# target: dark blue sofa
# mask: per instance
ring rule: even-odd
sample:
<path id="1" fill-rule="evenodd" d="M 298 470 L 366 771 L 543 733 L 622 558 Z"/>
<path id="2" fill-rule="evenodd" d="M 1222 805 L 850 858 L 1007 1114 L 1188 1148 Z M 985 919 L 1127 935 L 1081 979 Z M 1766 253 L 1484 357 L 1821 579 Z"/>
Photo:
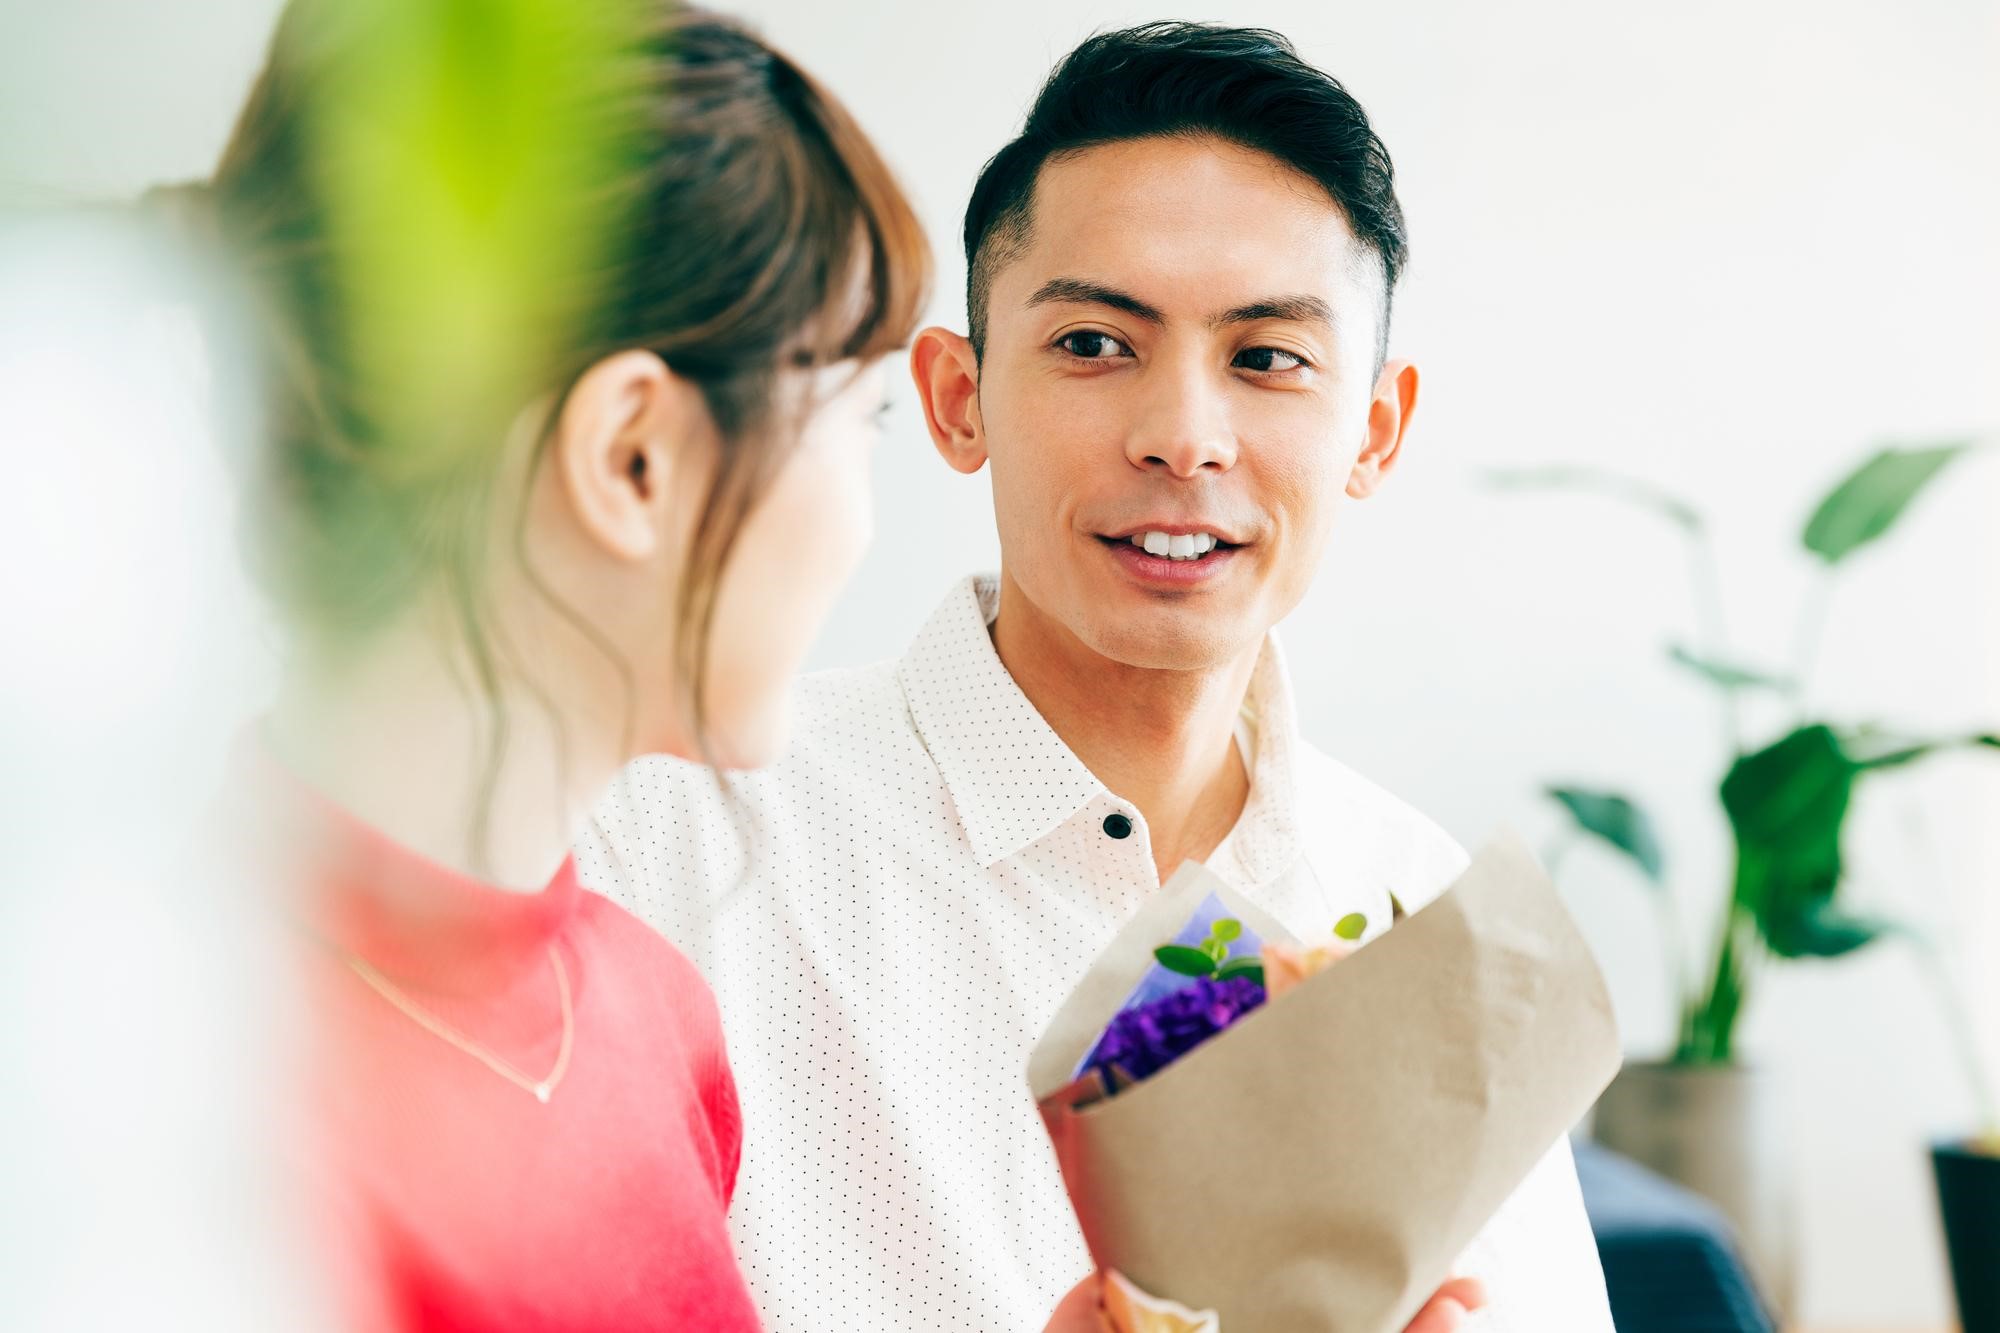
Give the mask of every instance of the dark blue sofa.
<path id="1" fill-rule="evenodd" d="M 1579 1182 L 1599 1249 L 1617 1333 L 1773 1333 L 1774 1325 L 1738 1253 L 1731 1228 L 1711 1203 L 1624 1157 L 1580 1137 L 1573 1144 Z"/>

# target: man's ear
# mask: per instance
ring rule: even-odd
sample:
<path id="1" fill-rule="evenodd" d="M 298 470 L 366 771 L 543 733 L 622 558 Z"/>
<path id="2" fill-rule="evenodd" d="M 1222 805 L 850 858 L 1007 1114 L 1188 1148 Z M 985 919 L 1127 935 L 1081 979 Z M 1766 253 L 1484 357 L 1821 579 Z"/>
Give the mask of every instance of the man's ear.
<path id="1" fill-rule="evenodd" d="M 960 473 L 975 474 L 988 460 L 978 398 L 978 362 L 968 338 L 941 327 L 930 327 L 917 334 L 911 350 L 911 372 L 934 445 L 947 464 Z"/>
<path id="2" fill-rule="evenodd" d="M 616 558 L 636 563 L 652 558 L 660 547 L 672 476 L 713 431 L 705 399 L 697 387 L 674 373 L 656 354 L 631 349 L 611 355 L 586 369 L 565 400 L 551 444 L 551 461 L 576 520 L 586 536 Z"/>
<path id="3" fill-rule="evenodd" d="M 1350 473 L 1345 492 L 1351 498 L 1364 499 L 1374 494 L 1393 469 L 1399 458 L 1403 440 L 1416 407 L 1420 378 L 1416 366 L 1407 360 L 1386 362 L 1378 377 L 1369 411 L 1367 439 Z"/>

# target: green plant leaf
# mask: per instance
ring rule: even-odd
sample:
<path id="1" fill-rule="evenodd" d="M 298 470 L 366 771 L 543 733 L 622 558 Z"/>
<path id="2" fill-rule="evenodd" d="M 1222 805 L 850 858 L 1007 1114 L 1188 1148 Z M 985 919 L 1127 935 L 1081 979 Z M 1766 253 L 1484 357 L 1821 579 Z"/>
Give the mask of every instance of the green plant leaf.
<path id="1" fill-rule="evenodd" d="M 1968 441 L 1916 448 L 1889 448 L 1878 452 L 1836 486 L 1819 505 L 1808 522 L 1801 538 L 1806 549 L 1832 565 L 1885 534 L 1924 488 L 1948 463 L 1972 446 Z"/>
<path id="2" fill-rule="evenodd" d="M 1765 937 L 1775 953 L 1787 958 L 1836 958 L 1857 950 L 1898 929 L 1895 924 L 1882 919 L 1851 916 L 1841 913 L 1828 901 L 1808 903 L 1798 914 L 1775 918 Z"/>
<path id="3" fill-rule="evenodd" d="M 1220 941 L 1210 939 L 1197 947 L 1218 965 L 1228 957 L 1228 947 Z"/>
<path id="4" fill-rule="evenodd" d="M 1785 959 L 1835 959 L 1905 927 L 1840 911 L 1836 898 L 1845 867 L 1839 843 L 1858 781 L 1867 773 L 1899 767 L 1951 747 L 1994 747 L 2000 740 L 1985 734 L 1934 741 L 1887 741 L 1874 730 L 1841 735 L 1817 722 L 1756 753 L 1740 758 L 1722 782 L 1722 806 L 1736 835 L 1736 905 L 1749 915 L 1771 952 Z"/>
<path id="5" fill-rule="evenodd" d="M 1216 969 L 1216 961 L 1201 950 L 1175 944 L 1161 946 L 1155 950 L 1155 957 L 1161 965 L 1179 974 L 1200 977 L 1212 975 Z"/>
<path id="6" fill-rule="evenodd" d="M 1211 938 L 1228 943 L 1240 938 L 1242 931 L 1241 922 L 1231 918 L 1220 918 L 1211 925 Z"/>
<path id="7" fill-rule="evenodd" d="M 1765 689 L 1788 693 L 1796 688 L 1793 680 L 1744 666 L 1701 656 L 1676 643 L 1669 649 L 1671 660 L 1726 690 Z"/>
<path id="8" fill-rule="evenodd" d="M 1859 770 L 1829 726 L 1815 723 L 1798 729 L 1765 749 L 1738 759 L 1724 779 L 1720 794 L 1737 840 L 1736 904 L 1749 914 L 1767 945 L 1780 956 L 1795 957 L 1823 937 L 1818 923 L 1827 912 L 1843 873 L 1841 834 Z"/>
<path id="9" fill-rule="evenodd" d="M 1562 803 L 1583 830 L 1605 841 L 1632 859 L 1650 881 L 1657 885 L 1664 882 L 1665 859 L 1654 824 L 1645 811 L 1623 794 L 1609 791 L 1566 787 L 1549 787 L 1546 793 Z"/>
<path id="10" fill-rule="evenodd" d="M 1870 771 L 1903 766 L 1944 749 L 2000 747 L 2000 735 L 1978 734 L 1939 740 L 1912 741 L 1905 738 L 1885 739 L 1882 733 L 1871 727 L 1843 735 L 1843 747 L 1859 769 Z"/>
<path id="11" fill-rule="evenodd" d="M 293 7 L 272 56 L 316 72 L 302 122 L 309 185 L 323 196 L 333 289 L 324 295 L 344 323 L 360 400 L 378 418 L 379 440 L 396 444 L 370 455 L 373 468 L 397 477 L 433 477 L 472 450 L 498 448 L 498 433 L 572 350 L 579 323 L 598 302 L 622 298 L 601 288 L 642 195 L 622 184 L 647 169 L 642 147 L 656 137 L 644 80 L 652 28 L 642 9 L 623 3 L 578 5 L 565 0 L 499 0 L 444 4 L 344 0 L 338 5 Z"/>
<path id="12" fill-rule="evenodd" d="M 1368 922 L 1365 913 L 1355 912 L 1344 916 L 1337 921 L 1334 927 L 1334 933 L 1338 938 L 1351 942 L 1358 941 L 1366 931 Z"/>
<path id="13" fill-rule="evenodd" d="M 1230 960 L 1221 966 L 1215 974 L 1218 980 L 1236 977 L 1242 977 L 1252 980 L 1261 986 L 1265 984 L 1265 973 L 1261 958 L 1245 955 Z"/>
<path id="14" fill-rule="evenodd" d="M 1713 993 L 1690 1017 L 1693 1040 L 1682 1045 L 1686 1059 L 1727 1058 L 1741 1005 L 1744 977 L 1735 923 L 1746 920 L 1774 955 L 1786 958 L 1839 958 L 1889 934 L 1909 934 L 1907 926 L 1843 911 L 1836 900 L 1844 872 L 1840 838 L 1856 784 L 1867 773 L 1913 762 L 1946 747 L 2000 747 L 2000 738 L 1984 733 L 1922 743 L 1888 737 L 1871 728 L 1843 735 L 1818 723 L 1801 727 L 1765 749 L 1738 759 L 1723 781 L 1720 794 L 1738 844 L 1734 895 Z"/>

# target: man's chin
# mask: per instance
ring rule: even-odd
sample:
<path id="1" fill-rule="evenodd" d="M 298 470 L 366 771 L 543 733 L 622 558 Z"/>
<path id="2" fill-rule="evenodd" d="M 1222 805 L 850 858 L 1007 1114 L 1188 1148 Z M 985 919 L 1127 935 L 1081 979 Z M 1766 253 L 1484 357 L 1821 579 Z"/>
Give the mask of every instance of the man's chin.
<path id="1" fill-rule="evenodd" d="M 1261 649 L 1269 626 L 1255 615 L 1264 603 L 1250 588 L 1242 598 L 1191 598 L 1167 600 L 1139 594 L 1128 585 L 1103 586 L 1086 579 L 1060 580 L 1040 598 L 1002 566 L 1002 613 L 1012 599 L 1025 630 L 1012 636 L 1021 647 L 1043 638 L 1061 655 L 1068 651 L 1054 645 L 1065 639 L 1108 661 L 1132 669 L 1189 672 L 1222 669 Z"/>
<path id="2" fill-rule="evenodd" d="M 1152 608 L 1126 613 L 1110 608 L 1092 608 L 1085 612 L 1086 623 L 1072 627 L 1074 633 L 1100 656 L 1135 669 L 1171 671 L 1202 671 L 1222 668 L 1261 648 L 1266 631 L 1236 615 L 1223 618 L 1186 608 Z"/>

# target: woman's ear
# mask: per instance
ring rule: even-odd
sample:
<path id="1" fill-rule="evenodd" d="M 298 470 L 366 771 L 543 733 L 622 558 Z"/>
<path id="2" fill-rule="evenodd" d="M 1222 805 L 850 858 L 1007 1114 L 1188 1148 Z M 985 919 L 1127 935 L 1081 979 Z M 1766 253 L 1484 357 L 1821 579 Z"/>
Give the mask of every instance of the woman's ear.
<path id="1" fill-rule="evenodd" d="M 930 327 L 917 334 L 911 350 L 911 372 L 935 448 L 951 468 L 965 474 L 977 473 L 988 461 L 978 400 L 978 361 L 970 342 L 964 336 L 939 327 Z"/>
<path id="2" fill-rule="evenodd" d="M 672 371 L 656 354 L 632 349 L 609 356 L 586 369 L 566 399 L 551 443 L 552 461 L 578 525 L 590 540 L 618 559 L 636 563 L 650 560 L 659 549 L 671 474 L 683 468 L 688 452 L 704 442 L 713 429 L 701 390 Z"/>
<path id="3" fill-rule="evenodd" d="M 1408 361 L 1390 361 L 1380 371 L 1369 411 L 1367 439 L 1351 471 L 1345 491 L 1350 498 L 1364 499 L 1375 493 L 1398 461 L 1403 440 L 1416 406 L 1420 378 L 1416 366 Z"/>

